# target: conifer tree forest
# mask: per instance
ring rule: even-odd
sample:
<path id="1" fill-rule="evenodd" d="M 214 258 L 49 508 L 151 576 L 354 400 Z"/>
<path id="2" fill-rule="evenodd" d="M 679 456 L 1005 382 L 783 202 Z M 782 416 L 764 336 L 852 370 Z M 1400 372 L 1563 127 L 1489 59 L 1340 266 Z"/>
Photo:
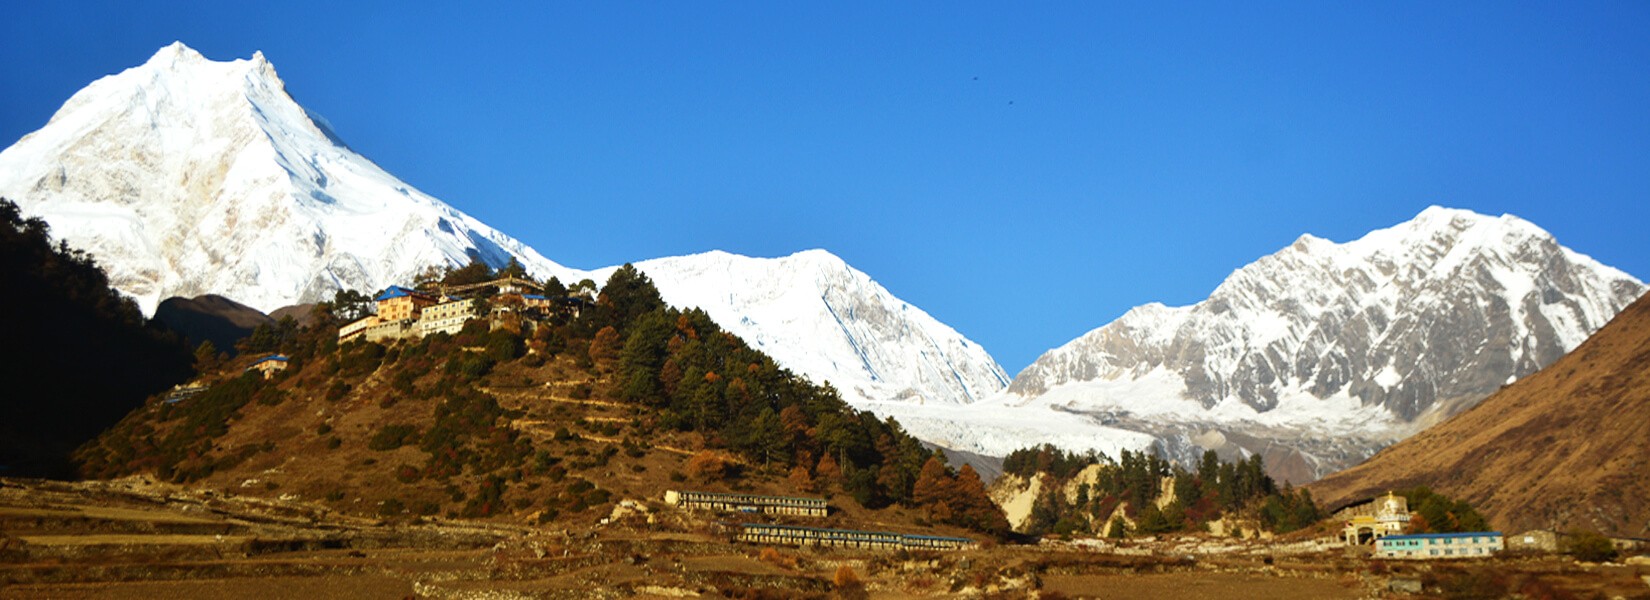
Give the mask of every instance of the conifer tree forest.
<path id="1" fill-rule="evenodd" d="M 6 383 L 0 398 L 0 476 L 73 477 L 70 452 L 141 405 L 144 398 L 183 380 L 190 374 L 191 354 L 178 336 L 150 325 L 133 302 L 112 288 L 106 275 L 91 256 L 53 239 L 44 220 L 23 217 L 16 203 L 0 198 L 0 283 L 6 294 L 6 316 L 0 320 L 0 336 L 12 349 L 0 363 L 0 380 Z"/>
<path id="2" fill-rule="evenodd" d="M 1004 473 L 1026 478 L 1045 477 L 1048 484 L 1035 502 L 1025 530 L 1031 534 L 1087 534 L 1114 538 L 1206 529 L 1207 523 L 1225 516 L 1249 517 L 1267 530 L 1283 533 L 1309 526 L 1323 517 L 1308 491 L 1287 486 L 1280 488 L 1267 474 L 1259 454 L 1237 462 L 1222 462 L 1214 451 L 1206 451 L 1192 471 L 1149 452 L 1121 451 L 1116 462 L 1101 454 L 1069 452 L 1047 445 L 1011 452 L 1004 460 Z M 1099 466 L 1093 481 L 1078 482 L 1074 499 L 1059 492 L 1091 466 Z"/>

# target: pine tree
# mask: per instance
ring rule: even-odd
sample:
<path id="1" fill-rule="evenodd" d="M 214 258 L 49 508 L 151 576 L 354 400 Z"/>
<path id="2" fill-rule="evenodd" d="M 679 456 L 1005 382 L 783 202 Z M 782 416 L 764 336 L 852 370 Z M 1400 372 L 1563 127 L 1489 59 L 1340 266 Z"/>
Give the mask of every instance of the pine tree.
<path id="1" fill-rule="evenodd" d="M 476 256 L 471 256 L 469 263 L 462 267 L 448 271 L 442 279 L 442 283 L 449 286 L 459 286 L 487 282 L 496 278 L 493 270 Z"/>
<path id="2" fill-rule="evenodd" d="M 559 280 L 559 278 L 552 276 L 544 285 L 544 295 L 549 298 L 560 298 L 568 295 L 568 290 L 564 283 Z"/>
<path id="3" fill-rule="evenodd" d="M 812 493 L 816 491 L 816 487 L 815 482 L 805 466 L 797 465 L 791 471 L 787 479 L 790 486 L 797 491 L 807 493 Z"/>
<path id="4" fill-rule="evenodd" d="M 224 358 L 213 343 L 209 340 L 205 340 L 198 346 L 194 352 L 194 362 L 195 370 L 199 373 L 206 373 L 214 371 L 218 368 Z"/>
<path id="5" fill-rule="evenodd" d="M 620 350 L 620 337 L 618 331 L 613 326 L 607 326 L 598 331 L 590 343 L 589 352 L 590 358 L 600 364 L 609 364 L 618 357 Z"/>
<path id="6" fill-rule="evenodd" d="M 776 413 L 770 408 L 764 407 L 750 423 L 745 445 L 749 452 L 760 459 L 764 467 L 783 457 L 786 446 L 781 423 Z"/>
<path id="7" fill-rule="evenodd" d="M 1106 532 L 1106 537 L 1116 539 L 1127 538 L 1127 524 L 1121 516 L 1114 516 L 1110 522 Z"/>
<path id="8" fill-rule="evenodd" d="M 931 456 L 924 464 L 913 486 L 912 499 L 912 504 L 918 507 L 926 508 L 942 501 L 951 496 L 953 492 L 952 487 L 954 479 L 944 462 L 940 460 L 938 456 Z"/>
<path id="9" fill-rule="evenodd" d="M 597 303 L 607 323 L 623 328 L 642 315 L 657 310 L 665 309 L 665 305 L 656 288 L 648 277 L 628 262 L 614 272 L 603 287 L 598 298 Z"/>
<path id="10" fill-rule="evenodd" d="M 512 254 L 506 266 L 498 270 L 497 276 L 501 278 L 506 277 L 513 277 L 523 279 L 529 278 L 527 272 L 524 266 Z"/>
<path id="11" fill-rule="evenodd" d="M 820 458 L 814 472 L 817 479 L 823 483 L 839 483 L 843 476 L 842 470 L 834 457 L 829 453 L 825 453 Z"/>

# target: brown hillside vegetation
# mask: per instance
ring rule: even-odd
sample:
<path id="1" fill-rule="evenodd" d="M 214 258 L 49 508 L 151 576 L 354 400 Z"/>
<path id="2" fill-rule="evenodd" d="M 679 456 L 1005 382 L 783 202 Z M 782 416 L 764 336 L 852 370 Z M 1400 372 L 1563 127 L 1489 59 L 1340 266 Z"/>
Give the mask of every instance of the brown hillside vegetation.
<path id="1" fill-rule="evenodd" d="M 649 281 L 630 267 L 612 277 L 594 307 L 577 314 L 539 314 L 509 306 L 470 321 L 457 333 L 398 340 L 337 342 L 339 317 L 330 304 L 316 309 L 317 324 L 306 328 L 286 319 L 237 343 L 244 356 L 210 368 L 193 382 L 207 389 L 189 397 L 154 398 L 77 453 L 83 475 L 94 479 L 140 475 L 196 489 L 321 504 L 338 513 L 400 521 L 475 519 L 558 528 L 607 520 L 617 505 L 658 500 L 668 488 L 827 497 L 832 514 L 809 525 L 956 535 L 994 534 L 1008 529 L 976 477 L 941 467 L 948 502 L 915 502 L 912 492 L 923 464 L 934 454 L 894 423 L 852 409 L 830 388 L 798 378 L 723 330 L 701 311 L 666 309 Z M 268 379 L 247 368 L 258 358 L 279 351 L 286 366 Z"/>
<path id="2" fill-rule="evenodd" d="M 1472 409 L 1381 452 L 1360 465 L 1309 485 L 1312 492 L 1330 506 L 1393 489 L 1422 484 L 1473 503 L 1496 527 L 1511 531 L 1541 528 L 1589 527 L 1620 535 L 1644 535 L 1650 531 L 1650 377 L 1650 299 L 1640 298 L 1574 351 L 1547 368 L 1492 395 Z"/>

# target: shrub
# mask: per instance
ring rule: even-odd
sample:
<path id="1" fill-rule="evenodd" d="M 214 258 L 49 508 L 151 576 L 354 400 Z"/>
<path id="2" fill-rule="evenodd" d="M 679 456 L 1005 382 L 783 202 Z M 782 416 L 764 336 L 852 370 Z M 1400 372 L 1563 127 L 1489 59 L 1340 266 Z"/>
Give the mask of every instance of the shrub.
<path id="1" fill-rule="evenodd" d="M 525 346 L 521 337 L 506 330 L 501 330 L 489 332 L 485 345 L 485 354 L 494 361 L 501 362 L 512 360 L 520 357 L 525 351 Z"/>
<path id="2" fill-rule="evenodd" d="M 1609 538 L 1595 531 L 1587 530 L 1575 530 L 1571 535 L 1566 544 L 1566 552 L 1579 561 L 1594 562 L 1606 562 L 1614 560 L 1619 554 Z"/>
<path id="3" fill-rule="evenodd" d="M 712 481 L 724 479 L 730 474 L 732 465 L 726 456 L 715 451 L 705 450 L 697 453 L 690 458 L 686 466 L 688 475 L 702 481 Z"/>
<path id="4" fill-rule="evenodd" d="M 392 424 L 384 426 L 377 431 L 368 442 L 368 448 L 377 451 L 384 451 L 391 450 L 414 443 L 418 433 L 417 427 L 406 424 Z"/>
<path id="5" fill-rule="evenodd" d="M 759 560 L 784 568 L 795 568 L 797 564 L 796 558 L 785 555 L 772 546 L 763 548 L 759 555 Z"/>
<path id="6" fill-rule="evenodd" d="M 834 586 L 842 596 L 850 598 L 859 598 L 867 595 L 863 584 L 850 566 L 843 565 L 838 567 L 832 580 Z"/>
<path id="7" fill-rule="evenodd" d="M 495 363 L 493 359 L 487 355 L 476 353 L 466 353 L 449 361 L 446 365 L 445 369 L 448 374 L 457 375 L 466 380 L 473 380 L 483 376 L 490 372 Z"/>

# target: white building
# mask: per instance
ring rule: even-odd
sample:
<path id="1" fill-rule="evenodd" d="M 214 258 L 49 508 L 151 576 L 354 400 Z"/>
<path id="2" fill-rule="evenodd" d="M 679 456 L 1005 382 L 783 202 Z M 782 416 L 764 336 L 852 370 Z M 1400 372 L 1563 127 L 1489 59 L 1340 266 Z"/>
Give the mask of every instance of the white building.
<path id="1" fill-rule="evenodd" d="M 1484 558 L 1502 551 L 1505 547 L 1505 541 L 1501 532 L 1465 532 L 1459 533 L 1391 535 L 1376 539 L 1375 558 L 1423 559 Z"/>

